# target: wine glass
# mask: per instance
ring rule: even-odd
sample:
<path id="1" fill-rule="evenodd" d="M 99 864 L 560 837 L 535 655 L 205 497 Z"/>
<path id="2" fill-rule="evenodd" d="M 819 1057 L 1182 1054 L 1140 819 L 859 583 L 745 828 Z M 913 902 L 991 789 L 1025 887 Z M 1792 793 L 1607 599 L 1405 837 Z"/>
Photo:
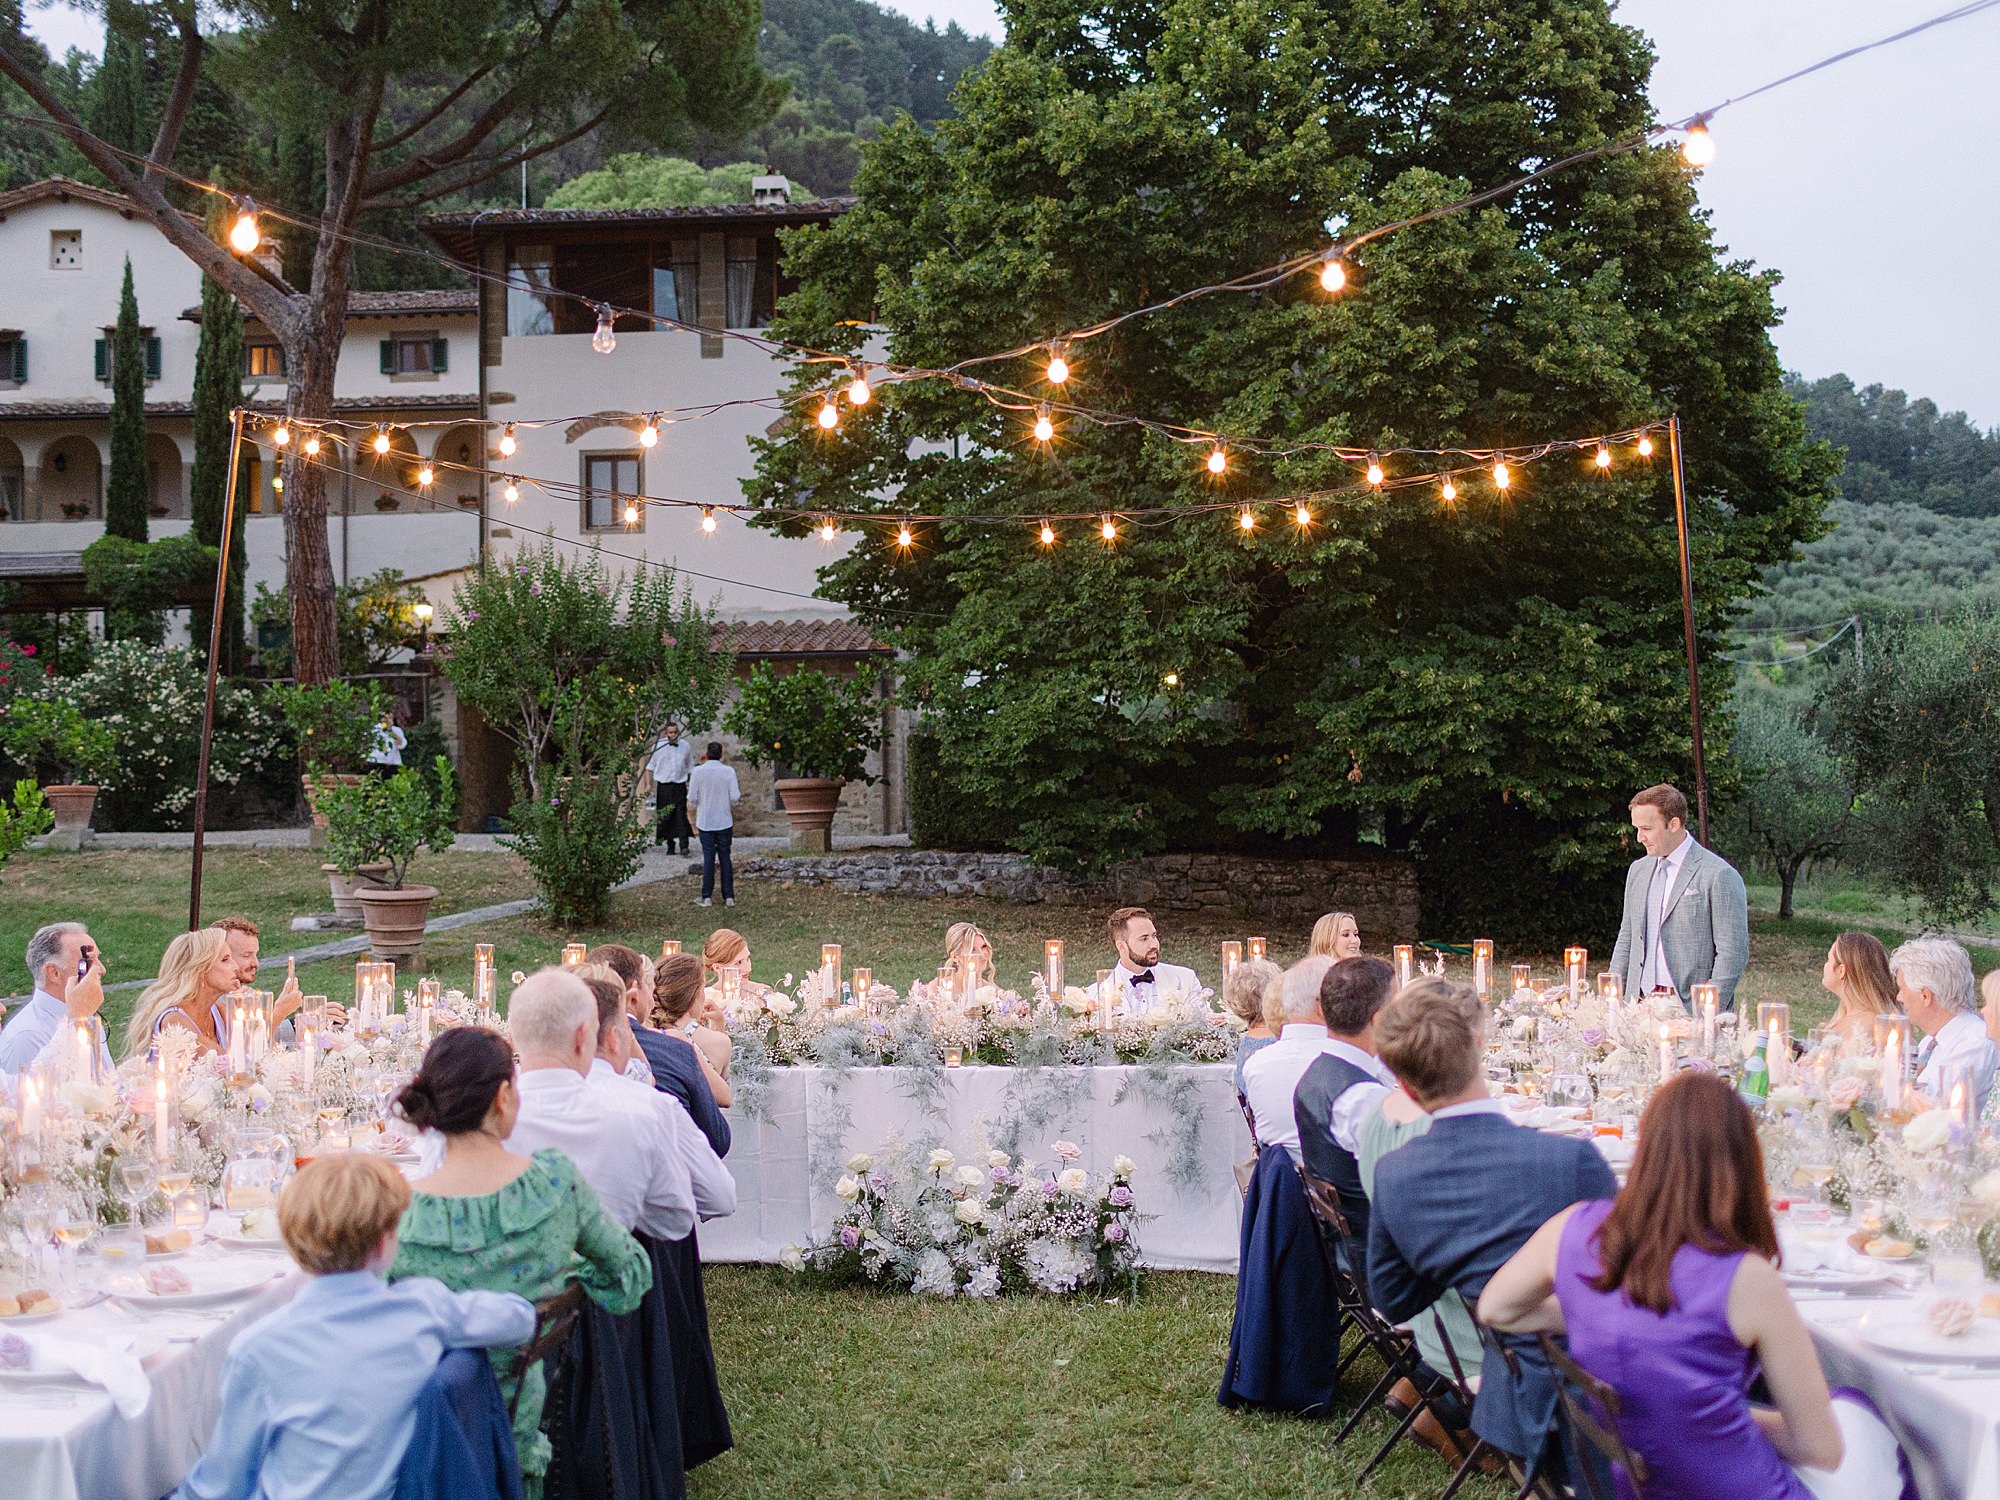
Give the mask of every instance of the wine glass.
<path id="1" fill-rule="evenodd" d="M 19 1221 L 26 1250 L 24 1264 L 31 1268 L 30 1274 L 38 1278 L 46 1271 L 46 1253 L 51 1241 L 54 1223 L 52 1200 L 44 1187 L 31 1186 L 24 1189 L 19 1201 Z"/>
<path id="2" fill-rule="evenodd" d="M 121 1201 L 125 1204 L 129 1223 L 136 1227 L 140 1222 L 141 1209 L 154 1192 L 158 1182 L 155 1166 L 141 1151 L 117 1157 L 115 1176 Z"/>

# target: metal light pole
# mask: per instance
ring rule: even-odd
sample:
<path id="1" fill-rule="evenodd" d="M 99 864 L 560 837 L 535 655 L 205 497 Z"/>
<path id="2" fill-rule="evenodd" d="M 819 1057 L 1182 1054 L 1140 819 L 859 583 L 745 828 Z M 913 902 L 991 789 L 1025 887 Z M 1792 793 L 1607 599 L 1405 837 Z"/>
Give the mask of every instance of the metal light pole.
<path id="1" fill-rule="evenodd" d="M 194 834 L 188 930 L 199 930 L 204 849 L 205 820 L 214 711 L 224 617 L 225 599 L 238 487 L 244 411 L 240 406 L 231 412 L 232 432 L 219 553 L 213 596 L 213 607 L 194 803 Z"/>
<path id="2" fill-rule="evenodd" d="M 1694 617 L 1688 516 L 1685 490 L 1679 415 L 1673 415 L 1668 423 L 1675 505 L 1683 612 L 1686 665 L 1690 703 L 1699 842 L 1706 848 L 1709 844 L 1709 798 L 1706 778 L 1696 631 Z"/>

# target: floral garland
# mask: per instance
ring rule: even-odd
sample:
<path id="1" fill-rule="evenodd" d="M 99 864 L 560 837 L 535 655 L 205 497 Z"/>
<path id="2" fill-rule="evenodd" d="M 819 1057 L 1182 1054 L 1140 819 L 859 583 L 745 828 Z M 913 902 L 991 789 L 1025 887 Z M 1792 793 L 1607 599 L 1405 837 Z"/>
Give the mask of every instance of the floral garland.
<path id="1" fill-rule="evenodd" d="M 843 1205 L 828 1238 L 803 1247 L 787 1246 L 779 1260 L 789 1270 L 835 1282 L 864 1282 L 924 1296 L 981 1298 L 1033 1292 L 1055 1295 L 1123 1289 L 1136 1294 L 1139 1270 L 1136 1199 L 1130 1184 L 1135 1165 L 1120 1155 L 1108 1175 L 1094 1178 L 1077 1164 L 1081 1150 L 1065 1140 L 1053 1143 L 1056 1165 L 1045 1168 L 998 1150 L 981 1150 L 976 1162 L 961 1163 L 947 1148 L 920 1152 L 894 1136 L 875 1154 L 852 1156 L 832 1189 Z"/>

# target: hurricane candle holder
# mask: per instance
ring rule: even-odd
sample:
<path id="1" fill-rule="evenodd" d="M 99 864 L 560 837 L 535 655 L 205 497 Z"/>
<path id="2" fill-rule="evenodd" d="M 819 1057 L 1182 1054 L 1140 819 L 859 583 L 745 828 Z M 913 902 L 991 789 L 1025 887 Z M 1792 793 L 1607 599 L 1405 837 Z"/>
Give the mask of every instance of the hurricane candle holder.
<path id="1" fill-rule="evenodd" d="M 1267 939 L 1262 936 L 1252 936 L 1247 939 L 1246 953 L 1247 958 L 1251 960 L 1261 960 L 1267 958 L 1268 946 Z"/>
<path id="2" fill-rule="evenodd" d="M 1525 963 L 1517 963 L 1511 967 L 1512 991 L 1515 998 L 1522 998 L 1532 990 L 1532 965 Z"/>
<path id="3" fill-rule="evenodd" d="M 1224 993 L 1227 993 L 1236 971 L 1244 960 L 1244 948 L 1241 942 L 1234 940 L 1223 941 L 1221 948 L 1221 963 Z"/>
<path id="4" fill-rule="evenodd" d="M 1098 1030 L 1109 1030 L 1112 1023 L 1112 1008 L 1115 991 L 1112 969 L 1096 970 L 1095 1002 L 1094 1015 Z"/>
<path id="5" fill-rule="evenodd" d="M 1483 1003 L 1491 1003 L 1493 987 L 1494 944 L 1490 938 L 1477 938 L 1472 943 L 1473 985 L 1477 998 Z"/>
<path id="6" fill-rule="evenodd" d="M 1777 1086 L 1790 1081 L 1791 1065 L 1790 1032 L 1790 1007 L 1785 1002 L 1759 1002 L 1757 1010 L 1757 1028 L 1767 1041 L 1767 1065 L 1772 1086 Z"/>
<path id="7" fill-rule="evenodd" d="M 1060 939 L 1048 939 L 1044 945 L 1044 974 L 1046 990 L 1051 1000 L 1060 1003 L 1064 988 L 1064 942 Z"/>
<path id="8" fill-rule="evenodd" d="M 1414 976 L 1414 946 L 1410 944 L 1396 944 L 1393 949 L 1393 955 L 1396 986 L 1400 988 L 1411 983 Z"/>
<path id="9" fill-rule="evenodd" d="M 1623 976 L 1615 971 L 1606 971 L 1598 976 L 1597 984 L 1599 997 L 1607 1003 L 1620 1003 L 1623 998 Z"/>
<path id="10" fill-rule="evenodd" d="M 1579 1002 L 1585 992 L 1587 981 L 1588 950 L 1581 946 L 1570 946 L 1565 949 L 1564 957 L 1567 986 L 1566 1002 L 1573 1007 Z"/>
<path id="11" fill-rule="evenodd" d="M 1900 1013 L 1876 1015 L 1873 1024 L 1875 1047 L 1880 1060 L 1879 1083 L 1883 1107 L 1890 1111 L 1900 1110 L 1905 1104 L 1908 1085 L 1908 1064 L 1909 1020 Z"/>
<path id="12" fill-rule="evenodd" d="M 679 955 L 681 951 L 681 944 L 679 940 L 670 938 L 662 941 L 660 954 L 661 962 Z"/>
<path id="13" fill-rule="evenodd" d="M 561 966 L 569 970 L 584 965 L 588 951 L 587 945 L 580 942 L 567 942 L 564 947 L 561 960 Z"/>
<path id="14" fill-rule="evenodd" d="M 865 966 L 856 966 L 852 971 L 853 998 L 855 1003 L 866 1009 L 872 1008 L 868 992 L 872 986 L 872 969 Z"/>
<path id="15" fill-rule="evenodd" d="M 821 953 L 821 1005 L 834 1006 L 839 1001 L 842 975 L 842 946 L 838 943 L 823 943 Z"/>
<path id="16" fill-rule="evenodd" d="M 1692 985 L 1691 996 L 1701 1027 L 1702 1046 L 1705 1054 L 1713 1058 L 1717 1046 L 1719 999 L 1719 987 L 1711 982 Z"/>

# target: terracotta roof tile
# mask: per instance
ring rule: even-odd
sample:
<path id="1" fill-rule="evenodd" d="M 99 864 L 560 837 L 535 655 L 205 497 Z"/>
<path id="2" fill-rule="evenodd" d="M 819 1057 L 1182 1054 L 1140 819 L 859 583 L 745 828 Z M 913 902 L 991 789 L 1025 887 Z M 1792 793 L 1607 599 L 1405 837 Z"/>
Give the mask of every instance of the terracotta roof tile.
<path id="1" fill-rule="evenodd" d="M 782 656 L 861 655 L 890 652 L 892 648 L 874 640 L 867 627 L 858 621 L 841 619 L 725 621 L 716 626 L 717 641 L 739 656 Z"/>
<path id="2" fill-rule="evenodd" d="M 470 416 L 478 410 L 478 396 L 473 393 L 427 393 L 340 397 L 335 400 L 336 411 L 376 411 L 391 412 L 401 409 L 463 409 Z M 71 400 L 0 399 L 0 420 L 108 419 L 112 409 L 109 401 Z M 147 401 L 145 410 L 148 416 L 183 416 L 192 414 L 192 402 L 184 400 Z M 243 403 L 247 409 L 268 412 L 282 412 L 287 408 L 284 400 L 252 399 Z"/>
<path id="3" fill-rule="evenodd" d="M 46 200 L 66 201 L 75 200 L 115 210 L 129 218 L 144 217 L 144 211 L 125 195 L 60 176 L 53 176 L 0 194 L 0 218 L 17 209 Z M 183 211 L 183 216 L 196 223 L 201 222 L 197 216 Z"/>

